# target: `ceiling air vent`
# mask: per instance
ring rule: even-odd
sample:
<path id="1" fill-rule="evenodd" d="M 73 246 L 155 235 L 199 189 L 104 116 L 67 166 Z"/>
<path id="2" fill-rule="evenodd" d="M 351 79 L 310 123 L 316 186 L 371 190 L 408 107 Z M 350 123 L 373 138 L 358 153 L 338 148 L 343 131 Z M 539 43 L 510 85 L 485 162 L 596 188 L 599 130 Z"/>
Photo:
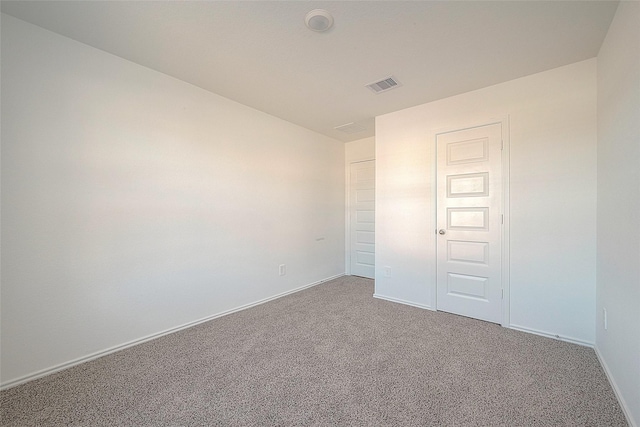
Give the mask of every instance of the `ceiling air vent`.
<path id="1" fill-rule="evenodd" d="M 397 87 L 402 86 L 395 77 L 391 76 L 385 79 L 366 85 L 366 86 L 375 93 L 379 93 L 387 91 Z"/>
<path id="2" fill-rule="evenodd" d="M 364 131 L 367 129 L 365 127 L 357 123 L 353 122 L 338 126 L 333 129 L 349 134 L 352 134 Z"/>

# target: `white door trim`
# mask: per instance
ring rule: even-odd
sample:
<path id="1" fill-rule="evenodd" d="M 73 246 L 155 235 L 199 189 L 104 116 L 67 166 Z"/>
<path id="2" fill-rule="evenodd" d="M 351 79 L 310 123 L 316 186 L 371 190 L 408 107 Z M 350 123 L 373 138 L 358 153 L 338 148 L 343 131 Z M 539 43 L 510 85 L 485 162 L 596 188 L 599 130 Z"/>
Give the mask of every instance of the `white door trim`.
<path id="1" fill-rule="evenodd" d="M 509 244 L 510 240 L 509 183 L 509 165 L 510 161 L 509 152 L 510 143 L 509 116 L 507 115 L 500 118 L 481 121 L 471 124 L 467 123 L 459 126 L 453 126 L 435 130 L 432 134 L 431 148 L 432 186 L 432 211 L 430 228 L 435 235 L 437 227 L 437 185 L 437 158 L 436 137 L 441 134 L 501 123 L 502 135 L 502 191 L 501 212 L 503 216 L 503 224 L 501 236 L 502 251 L 501 268 L 501 283 L 503 291 L 501 326 L 510 327 L 510 304 L 509 255 L 510 251 Z M 433 306 L 437 309 L 437 239 L 433 238 L 433 245 L 434 258 L 432 262 L 432 296 Z"/>
<path id="2" fill-rule="evenodd" d="M 346 179 L 345 192 L 345 265 L 345 274 L 349 276 L 351 275 L 351 198 L 350 194 L 351 180 L 351 176 L 350 171 L 353 164 L 361 163 L 371 161 L 375 161 L 375 156 L 370 158 L 364 158 L 352 161 L 347 163 L 345 174 Z"/>

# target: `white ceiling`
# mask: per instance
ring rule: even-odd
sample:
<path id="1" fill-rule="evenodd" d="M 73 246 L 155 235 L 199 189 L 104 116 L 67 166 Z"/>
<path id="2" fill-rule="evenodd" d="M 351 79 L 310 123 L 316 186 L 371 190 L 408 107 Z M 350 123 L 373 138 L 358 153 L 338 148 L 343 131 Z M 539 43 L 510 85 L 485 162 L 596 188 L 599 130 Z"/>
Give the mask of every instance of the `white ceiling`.
<path id="1" fill-rule="evenodd" d="M 616 1 L 340 1 L 335 2 L 302 1 L 84 1 L 2 1 L 3 12 L 177 78 L 236 101 L 345 142 L 373 135 L 375 116 L 495 84 L 596 56 L 617 7 Z M 314 8 L 325 8 L 333 14 L 336 25 L 327 33 L 312 32 L 304 26 L 305 15 Z M 403 87 L 375 95 L 365 85 L 384 78 L 394 74 Z M 332 128 L 351 122 L 361 123 L 367 130 L 347 135 Z"/>

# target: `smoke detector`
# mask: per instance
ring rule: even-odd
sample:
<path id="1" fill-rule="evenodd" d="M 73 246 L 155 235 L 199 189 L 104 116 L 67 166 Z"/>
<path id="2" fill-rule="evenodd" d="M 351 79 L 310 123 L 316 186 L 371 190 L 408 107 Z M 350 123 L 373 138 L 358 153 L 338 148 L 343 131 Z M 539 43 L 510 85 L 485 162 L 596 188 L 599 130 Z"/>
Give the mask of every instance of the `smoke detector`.
<path id="1" fill-rule="evenodd" d="M 305 23 L 308 28 L 313 31 L 318 32 L 324 32 L 328 30 L 333 26 L 334 20 L 331 14 L 327 11 L 323 9 L 316 9 L 311 11 L 306 15 L 305 19 Z"/>

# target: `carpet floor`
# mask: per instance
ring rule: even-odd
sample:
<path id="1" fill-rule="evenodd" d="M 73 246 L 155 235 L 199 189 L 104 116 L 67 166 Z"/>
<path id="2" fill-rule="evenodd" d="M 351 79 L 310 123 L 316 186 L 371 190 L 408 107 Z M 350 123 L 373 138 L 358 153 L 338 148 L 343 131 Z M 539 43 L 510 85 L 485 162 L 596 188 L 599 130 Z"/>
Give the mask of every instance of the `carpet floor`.
<path id="1" fill-rule="evenodd" d="M 1 392 L 0 407 L 1 426 L 266 426 L 320 425 L 343 426 L 627 426 L 625 419 L 593 349 L 500 327 L 493 324 L 454 315 L 415 308 L 373 298 L 373 281 L 355 277 L 343 277 L 256 307 L 222 317 Z"/>

